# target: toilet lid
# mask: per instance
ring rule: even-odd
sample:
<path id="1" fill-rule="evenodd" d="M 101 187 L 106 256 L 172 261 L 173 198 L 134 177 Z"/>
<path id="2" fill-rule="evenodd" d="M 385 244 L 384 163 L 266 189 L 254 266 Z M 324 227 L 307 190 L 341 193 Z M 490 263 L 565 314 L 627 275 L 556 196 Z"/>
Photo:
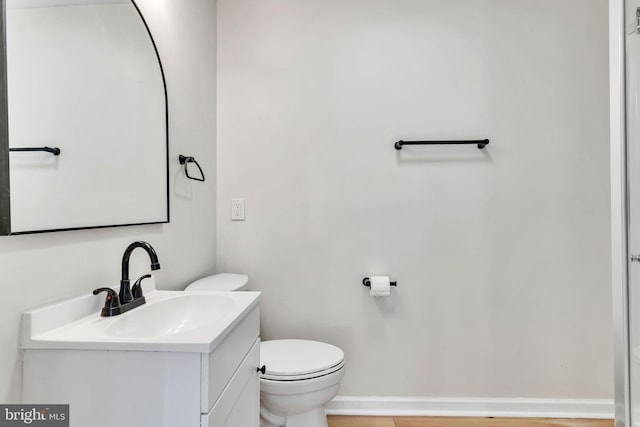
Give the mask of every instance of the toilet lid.
<path id="1" fill-rule="evenodd" d="M 221 273 L 202 278 L 194 282 L 184 289 L 188 291 L 234 291 L 240 289 L 248 283 L 248 276 L 240 274 L 226 273 Z"/>
<path id="2" fill-rule="evenodd" d="M 344 359 L 344 353 L 340 348 L 326 343 L 314 341 L 294 339 L 263 341 L 260 347 L 260 357 L 261 361 L 260 365 L 264 365 L 266 369 L 265 375 L 270 377 L 291 376 L 303 376 L 316 373 L 327 370 L 342 363 Z"/>

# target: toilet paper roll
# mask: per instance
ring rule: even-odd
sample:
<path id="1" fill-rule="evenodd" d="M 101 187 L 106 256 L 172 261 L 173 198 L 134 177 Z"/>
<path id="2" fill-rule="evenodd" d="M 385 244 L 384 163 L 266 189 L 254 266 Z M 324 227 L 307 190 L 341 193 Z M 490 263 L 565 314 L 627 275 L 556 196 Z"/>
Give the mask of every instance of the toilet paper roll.
<path id="1" fill-rule="evenodd" d="M 390 291 L 390 280 L 389 276 L 371 276 L 370 279 L 370 296 L 389 296 L 391 292 Z"/>

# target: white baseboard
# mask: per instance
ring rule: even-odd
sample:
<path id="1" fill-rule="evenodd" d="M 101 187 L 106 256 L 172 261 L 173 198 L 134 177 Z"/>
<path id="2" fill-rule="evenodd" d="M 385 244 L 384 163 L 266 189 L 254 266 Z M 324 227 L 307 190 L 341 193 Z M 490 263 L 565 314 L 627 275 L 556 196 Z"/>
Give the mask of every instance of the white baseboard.
<path id="1" fill-rule="evenodd" d="M 614 419 L 614 401 L 607 399 L 541 399 L 519 398 L 433 398 L 411 397 L 380 397 L 338 396 L 327 405 L 327 414 L 332 415 L 398 416 L 451 416 L 547 418 L 573 418 Z"/>

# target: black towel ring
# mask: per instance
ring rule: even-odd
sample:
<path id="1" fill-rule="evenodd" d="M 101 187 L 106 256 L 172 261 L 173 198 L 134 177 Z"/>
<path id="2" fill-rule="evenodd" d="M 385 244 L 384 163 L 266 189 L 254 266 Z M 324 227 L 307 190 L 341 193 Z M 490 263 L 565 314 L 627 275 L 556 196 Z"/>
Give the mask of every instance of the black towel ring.
<path id="1" fill-rule="evenodd" d="M 179 155 L 179 163 L 184 166 L 185 175 L 190 179 L 197 181 L 203 182 L 205 181 L 205 177 L 202 169 L 194 157 Z M 195 164 L 199 171 L 202 178 L 195 177 L 190 175 L 188 171 L 188 166 L 189 162 Z"/>

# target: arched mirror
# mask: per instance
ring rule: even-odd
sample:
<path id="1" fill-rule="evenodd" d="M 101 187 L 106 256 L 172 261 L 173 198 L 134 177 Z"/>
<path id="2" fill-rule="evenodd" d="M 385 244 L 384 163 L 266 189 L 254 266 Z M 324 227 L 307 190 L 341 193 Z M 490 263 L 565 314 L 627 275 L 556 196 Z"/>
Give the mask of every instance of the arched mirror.
<path id="1" fill-rule="evenodd" d="M 129 0 L 5 0 L 6 72 L 10 214 L 10 234 L 112 226 L 169 222 L 168 196 L 167 125 L 166 88 L 161 63 L 151 35 L 135 3 Z M 8 207 L 0 199 L 5 215 Z M 7 196 L 5 183 L 2 195 Z"/>

